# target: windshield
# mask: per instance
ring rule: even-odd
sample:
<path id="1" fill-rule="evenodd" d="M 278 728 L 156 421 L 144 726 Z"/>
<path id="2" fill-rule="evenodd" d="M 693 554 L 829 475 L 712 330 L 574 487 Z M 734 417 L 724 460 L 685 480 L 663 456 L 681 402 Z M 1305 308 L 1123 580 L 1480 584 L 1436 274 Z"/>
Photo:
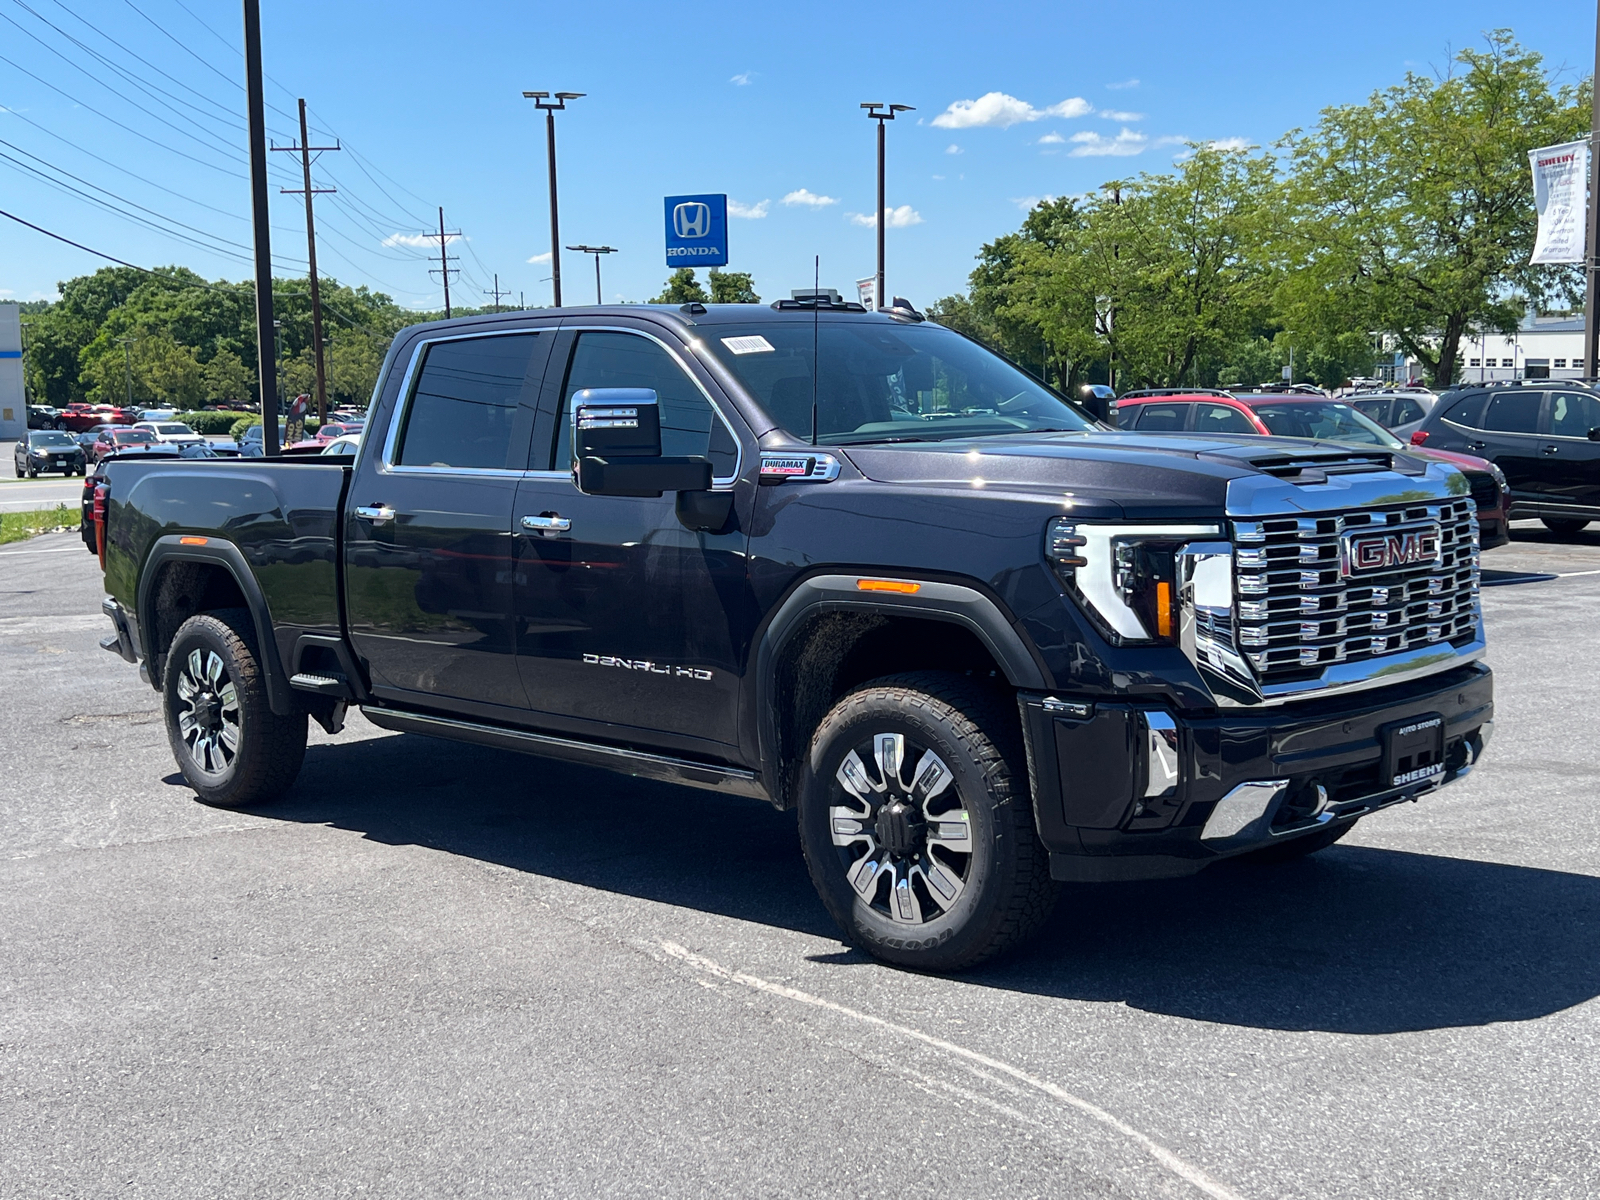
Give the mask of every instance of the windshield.
<path id="1" fill-rule="evenodd" d="M 1404 449 L 1403 444 L 1386 429 L 1350 406 L 1342 403 L 1328 401 L 1254 405 L 1251 409 L 1273 435 L 1340 441 L 1379 446 L 1391 450 Z"/>
<path id="2" fill-rule="evenodd" d="M 164 435 L 189 435 L 192 431 L 189 426 L 181 423 L 164 423 L 156 427 L 157 432 Z"/>
<path id="3" fill-rule="evenodd" d="M 113 440 L 119 444 L 149 443 L 155 441 L 155 437 L 150 431 L 141 429 L 118 429 L 112 433 Z"/>
<path id="4" fill-rule="evenodd" d="M 815 380 L 817 443 L 843 445 L 888 441 L 929 441 L 1050 430 L 1087 430 L 1095 427 L 1093 421 L 1013 366 L 960 335 L 933 325 L 893 327 L 856 320 L 801 320 L 715 327 L 706 333 L 705 343 L 783 429 L 802 440 L 812 440 L 813 362 L 820 357 L 821 369 Z"/>
<path id="5" fill-rule="evenodd" d="M 44 447 L 68 447 L 75 448 L 77 443 L 65 433 L 50 431 L 30 434 L 29 439 L 31 445 Z"/>

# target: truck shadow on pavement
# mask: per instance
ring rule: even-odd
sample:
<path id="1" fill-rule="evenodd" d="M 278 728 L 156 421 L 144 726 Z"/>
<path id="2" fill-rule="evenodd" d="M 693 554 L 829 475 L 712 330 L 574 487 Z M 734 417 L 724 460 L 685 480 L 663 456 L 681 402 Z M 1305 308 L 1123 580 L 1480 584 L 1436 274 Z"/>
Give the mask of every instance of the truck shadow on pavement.
<path id="1" fill-rule="evenodd" d="M 1285 1030 L 1377 1034 L 1536 1019 L 1600 996 L 1600 877 L 1342 844 L 1308 860 L 1272 867 L 1225 863 L 1184 881 L 1066 887 L 1047 929 L 1023 951 L 960 976 L 969 985 L 1065 999 L 1122 1003 L 1152 1012 L 1226 1024 Z M 810 887 L 792 816 L 754 802 L 519 755 L 402 735 L 312 747 L 296 788 L 258 816 L 351 829 L 383 844 L 419 845 L 593 888 L 829 938 L 839 935 Z M 857 951 L 816 956 L 828 962 L 881 969 Z"/>

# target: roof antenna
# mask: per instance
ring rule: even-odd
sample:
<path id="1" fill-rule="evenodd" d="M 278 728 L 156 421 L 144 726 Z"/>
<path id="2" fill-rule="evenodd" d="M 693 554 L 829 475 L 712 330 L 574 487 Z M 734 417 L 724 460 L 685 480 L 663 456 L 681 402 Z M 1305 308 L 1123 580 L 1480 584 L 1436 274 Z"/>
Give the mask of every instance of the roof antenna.
<path id="1" fill-rule="evenodd" d="M 818 377 L 820 365 L 819 354 L 820 280 L 820 254 L 814 258 L 814 288 L 812 296 L 813 312 L 813 359 L 811 445 L 816 446 L 818 442 Z"/>

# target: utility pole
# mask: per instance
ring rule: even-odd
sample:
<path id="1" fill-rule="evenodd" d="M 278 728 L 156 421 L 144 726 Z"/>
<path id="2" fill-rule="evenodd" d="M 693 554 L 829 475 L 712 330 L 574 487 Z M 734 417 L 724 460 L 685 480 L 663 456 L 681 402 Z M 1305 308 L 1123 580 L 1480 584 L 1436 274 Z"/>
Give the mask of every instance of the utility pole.
<path id="1" fill-rule="evenodd" d="M 859 106 L 866 111 L 869 118 L 877 121 L 877 166 L 876 269 L 874 299 L 875 308 L 880 311 L 889 307 L 885 294 L 885 236 L 886 214 L 885 164 L 885 122 L 894 119 L 898 112 L 914 111 L 913 106 L 876 103 L 863 103 Z"/>
<path id="2" fill-rule="evenodd" d="M 452 314 L 449 285 L 451 273 L 459 273 L 459 269 L 449 267 L 449 262 L 457 260 L 457 256 L 447 255 L 447 242 L 452 238 L 461 236 L 460 230 L 447 232 L 445 228 L 442 205 L 438 208 L 439 218 L 439 228 L 437 233 L 430 232 L 421 235 L 431 239 L 436 238 L 439 242 L 441 267 L 429 270 L 430 276 L 436 273 L 441 275 L 444 292 L 445 316 L 448 320 Z"/>
<path id="3" fill-rule="evenodd" d="M 595 259 L 596 291 L 596 305 L 603 304 L 601 281 L 601 256 L 617 252 L 617 248 L 607 246 L 591 246 L 581 244 L 565 247 L 569 250 L 593 255 Z"/>
<path id="4" fill-rule="evenodd" d="M 243 11 L 250 160 L 258 352 L 258 375 L 263 427 L 263 454 L 275 457 L 279 451 L 276 366 L 273 350 L 273 303 L 268 190 L 259 0 L 243 0 Z"/>
<path id="5" fill-rule="evenodd" d="M 1600 131 L 1600 91 L 1595 91 L 1592 101 L 1591 114 L 1589 200 L 1587 227 L 1585 272 L 1586 286 L 1584 336 L 1585 378 L 1600 377 L 1600 324 L 1597 320 L 1597 307 L 1600 303 L 1600 145 L 1596 142 Z M 1593 78 L 1600 79 L 1600 15 L 1597 16 L 1595 64 L 1598 72 Z"/>
<path id="6" fill-rule="evenodd" d="M 494 311 L 498 313 L 500 310 L 500 299 L 502 295 L 509 296 L 509 291 L 503 292 L 498 288 L 498 276 L 496 272 L 494 276 L 494 287 L 492 291 L 485 289 L 484 294 L 493 296 L 494 304 Z"/>
<path id="7" fill-rule="evenodd" d="M 280 188 L 280 194 L 303 194 L 305 199 L 309 273 L 309 286 L 312 308 L 316 400 L 319 423 L 327 420 L 326 384 L 318 271 L 316 263 L 316 246 L 313 207 L 313 194 L 332 194 L 336 189 L 313 189 L 311 179 L 311 154 L 342 149 L 338 143 L 333 147 L 314 147 L 309 145 L 305 99 L 298 100 L 300 132 L 299 146 L 271 147 L 275 150 L 297 152 L 301 157 L 304 185 L 302 190 Z"/>
<path id="8" fill-rule="evenodd" d="M 537 108 L 545 112 L 547 124 L 547 155 L 550 201 L 553 304 L 557 309 L 562 306 L 557 180 L 554 112 L 565 110 L 567 100 L 584 97 L 584 93 L 554 92 L 554 103 L 550 103 L 552 96 L 548 91 L 523 91 L 523 97 L 533 99 Z"/>

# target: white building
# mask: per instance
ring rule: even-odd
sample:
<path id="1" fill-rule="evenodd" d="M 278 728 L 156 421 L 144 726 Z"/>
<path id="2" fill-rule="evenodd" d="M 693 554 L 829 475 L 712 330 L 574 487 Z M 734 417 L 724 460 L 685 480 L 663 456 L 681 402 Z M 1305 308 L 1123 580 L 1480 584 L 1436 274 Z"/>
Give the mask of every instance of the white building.
<path id="1" fill-rule="evenodd" d="M 20 309 L 16 302 L 0 303 L 0 440 L 26 437 L 27 421 L 23 375 Z"/>
<path id="2" fill-rule="evenodd" d="M 1581 316 L 1538 316 L 1530 313 L 1513 334 L 1483 333 L 1470 335 L 1462 340 L 1458 360 L 1461 364 L 1461 381 L 1467 383 L 1529 378 L 1573 379 L 1583 376 L 1583 320 Z"/>

